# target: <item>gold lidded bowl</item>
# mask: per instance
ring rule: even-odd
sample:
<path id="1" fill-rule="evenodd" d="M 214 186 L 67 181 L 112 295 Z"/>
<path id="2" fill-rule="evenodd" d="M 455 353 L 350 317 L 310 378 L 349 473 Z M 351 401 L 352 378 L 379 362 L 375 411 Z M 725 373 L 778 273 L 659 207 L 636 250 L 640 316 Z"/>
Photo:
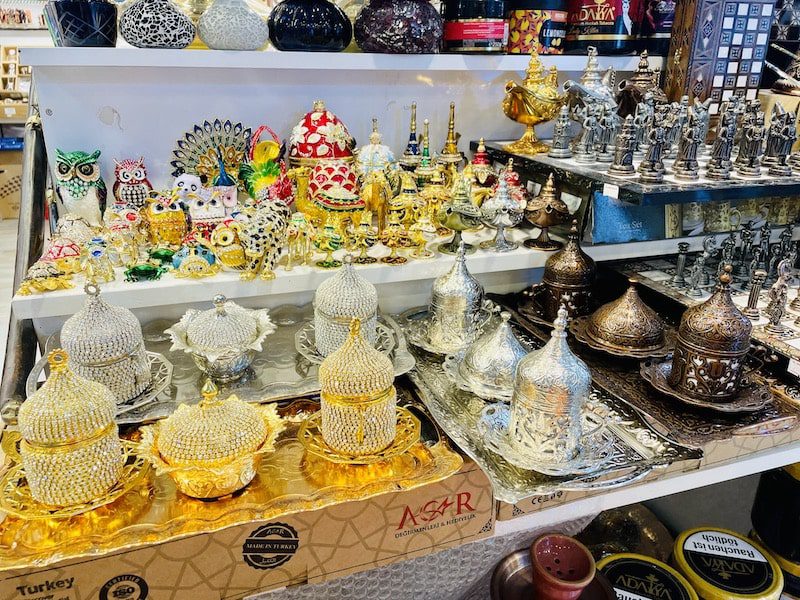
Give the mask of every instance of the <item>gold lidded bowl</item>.
<path id="1" fill-rule="evenodd" d="M 343 455 L 355 457 L 377 453 L 391 445 L 395 438 L 397 420 L 393 365 L 388 357 L 371 346 L 361 333 L 361 325 L 359 319 L 352 319 L 348 338 L 342 346 L 326 358 L 319 367 L 321 434 L 326 445 L 335 452 Z"/>
<path id="2" fill-rule="evenodd" d="M 377 337 L 376 328 L 377 324 L 378 296 L 375 286 L 357 273 L 352 263 L 352 256 L 346 255 L 342 269 L 319 285 L 314 296 L 314 332 L 316 349 L 324 358 L 339 348 L 347 339 L 352 319 L 357 317 L 361 324 L 361 334 L 374 347 Z"/>
<path id="3" fill-rule="evenodd" d="M 584 252 L 580 245 L 577 222 L 573 221 L 567 242 L 563 248 L 549 257 L 545 263 L 542 281 L 543 292 L 540 296 L 545 319 L 551 321 L 555 319 L 561 304 L 565 303 L 569 318 L 588 314 L 591 308 L 592 290 L 596 276 L 596 265 L 594 260 Z"/>
<path id="4" fill-rule="evenodd" d="M 139 447 L 140 453 L 148 458 L 159 474 L 168 474 L 182 493 L 192 497 L 204 499 L 218 498 L 240 490 L 249 484 L 255 476 L 262 457 L 274 451 L 275 442 L 285 426 L 274 404 L 256 405 L 242 401 L 234 395 L 225 400 L 220 399 L 218 389 L 209 378 L 201 389 L 202 399 L 197 405 L 181 404 L 172 415 L 157 424 L 142 428 L 142 437 Z"/>
<path id="5" fill-rule="evenodd" d="M 657 314 L 641 300 L 636 288 L 636 280 L 630 280 L 628 289 L 621 297 L 602 306 L 589 317 L 586 328 L 586 335 L 602 345 L 623 350 L 632 350 L 641 351 L 656 350 L 663 347 L 665 338 L 665 324 Z"/>
<path id="6" fill-rule="evenodd" d="M 118 404 L 124 403 L 143 393 L 151 383 L 150 363 L 145 349 L 140 323 L 131 311 L 124 307 L 111 305 L 100 297 L 100 288 L 94 283 L 88 283 L 85 287 L 87 297 L 83 307 L 66 321 L 61 329 L 60 340 L 69 357 L 70 368 L 78 375 L 105 385 L 115 396 Z"/>
<path id="7" fill-rule="evenodd" d="M 18 426 L 21 437 L 20 450 L 21 461 L 31 496 L 35 501 L 55 507 L 64 507 L 90 502 L 102 496 L 117 483 L 121 475 L 125 459 L 115 420 L 117 408 L 114 394 L 104 385 L 87 379 L 71 371 L 68 365 L 68 353 L 61 349 L 55 349 L 48 356 L 50 375 L 43 385 L 20 406 L 18 417 Z"/>
<path id="8" fill-rule="evenodd" d="M 486 331 L 467 348 L 466 352 L 447 356 L 444 363 L 445 372 L 461 389 L 465 389 L 487 400 L 510 400 L 513 390 L 517 364 L 528 353 L 516 336 L 510 324 L 510 313 L 502 312 L 496 327 Z"/>
<path id="9" fill-rule="evenodd" d="M 173 342 L 170 350 L 181 350 L 191 354 L 199 369 L 216 381 L 229 382 L 240 378 L 252 362 L 256 352 L 261 351 L 264 339 L 276 329 L 269 316 L 267 309 L 246 309 L 228 300 L 222 295 L 216 295 L 213 300 L 214 308 L 204 311 L 189 309 L 178 323 L 166 330 Z"/>
<path id="10" fill-rule="evenodd" d="M 730 290 L 732 268 L 727 264 L 719 277 L 719 283 L 714 293 L 704 302 L 686 310 L 681 319 L 670 373 L 666 381 L 674 390 L 691 398 L 708 402 L 724 403 L 732 401 L 738 393 L 750 344 L 752 325 L 749 319 L 745 317 L 732 301 Z"/>

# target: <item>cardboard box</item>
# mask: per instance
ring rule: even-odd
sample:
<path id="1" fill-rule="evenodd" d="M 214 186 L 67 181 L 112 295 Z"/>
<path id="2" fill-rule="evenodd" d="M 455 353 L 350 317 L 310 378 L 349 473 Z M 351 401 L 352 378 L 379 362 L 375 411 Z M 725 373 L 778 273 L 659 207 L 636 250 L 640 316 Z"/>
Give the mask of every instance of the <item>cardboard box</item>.
<path id="1" fill-rule="evenodd" d="M 21 190 L 22 166 L 22 151 L 0 151 L 0 219 L 18 219 L 19 213 Z"/>
<path id="2" fill-rule="evenodd" d="M 494 500 L 488 480 L 474 463 L 468 461 L 460 472 L 443 481 L 410 491 L 386 494 L 362 501 L 345 503 L 322 509 L 229 528 L 88 559 L 65 561 L 46 568 L 34 567 L 0 573 L 0 598 L 6 600 L 235 600 L 260 592 L 306 582 L 324 581 L 490 536 L 494 530 Z"/>

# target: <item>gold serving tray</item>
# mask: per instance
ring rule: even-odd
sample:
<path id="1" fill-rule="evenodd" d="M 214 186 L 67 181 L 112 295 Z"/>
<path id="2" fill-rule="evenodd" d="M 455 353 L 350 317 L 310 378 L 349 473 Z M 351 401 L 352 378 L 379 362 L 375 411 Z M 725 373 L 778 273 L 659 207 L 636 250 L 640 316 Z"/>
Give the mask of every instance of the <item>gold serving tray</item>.
<path id="1" fill-rule="evenodd" d="M 252 483 L 241 492 L 213 501 L 203 501 L 190 498 L 178 492 L 168 475 L 155 476 L 153 470 L 135 487 L 113 502 L 89 512 L 67 518 L 26 520 L 6 515 L 0 524 L 0 572 L 21 568 L 42 567 L 64 560 L 98 555 L 215 531 L 253 521 L 273 519 L 283 515 L 313 510 L 340 503 L 363 500 L 384 493 L 413 489 L 445 479 L 459 470 L 463 460 L 439 434 L 426 410 L 412 400 L 408 390 L 398 389 L 398 401 L 421 421 L 422 438 L 407 451 L 384 461 L 366 465 L 335 464 L 306 453 L 297 436 L 302 420 L 320 407 L 316 401 L 301 399 L 282 406 L 278 411 L 290 422 L 278 441 L 275 453 L 265 456 Z M 7 456 L 3 469 L 14 468 Z M 16 433 L 7 431 L 5 443 Z"/>

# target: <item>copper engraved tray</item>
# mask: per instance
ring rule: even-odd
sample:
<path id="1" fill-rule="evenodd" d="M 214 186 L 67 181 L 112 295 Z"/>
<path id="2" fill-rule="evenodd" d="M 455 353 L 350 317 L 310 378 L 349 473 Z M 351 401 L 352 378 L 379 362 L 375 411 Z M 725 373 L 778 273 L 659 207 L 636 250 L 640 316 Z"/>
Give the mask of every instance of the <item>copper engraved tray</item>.
<path id="1" fill-rule="evenodd" d="M 264 457 L 254 480 L 242 492 L 211 502 L 192 499 L 178 492 L 168 475 L 155 476 L 152 470 L 136 487 L 108 505 L 83 514 L 64 519 L 38 519 L 34 521 L 7 516 L 0 524 L 0 571 L 28 567 L 33 564 L 44 567 L 57 561 L 96 555 L 218 530 L 253 521 L 274 519 L 282 515 L 314 510 L 338 503 L 362 500 L 384 493 L 412 489 L 445 479 L 459 470 L 464 461 L 440 436 L 430 417 L 405 389 L 398 387 L 398 401 L 421 421 L 422 438 L 407 451 L 383 462 L 367 465 L 349 465 L 335 464 L 305 453 L 296 436 L 302 419 L 320 408 L 317 402 L 303 399 L 293 401 L 279 409 L 280 414 L 290 421 L 276 444 L 276 452 Z"/>
<path id="2" fill-rule="evenodd" d="M 313 395 L 320 391 L 317 377 L 319 365 L 302 356 L 295 346 L 295 335 L 313 320 L 313 308 L 310 303 L 303 306 L 283 305 L 269 311 L 271 319 L 277 326 L 277 330 L 265 339 L 262 351 L 256 354 L 252 365 L 241 379 L 228 384 L 219 384 L 221 397 L 235 393 L 240 399 L 250 402 L 267 402 Z M 182 351 L 170 351 L 171 341 L 145 341 L 148 350 L 162 354 L 172 365 L 171 386 L 151 402 L 118 416 L 118 424 L 136 424 L 163 418 L 171 414 L 179 404 L 198 400 L 205 375 L 198 369 L 190 355 Z M 396 377 L 405 373 L 414 367 L 414 357 L 410 354 L 402 331 L 393 318 L 379 314 L 379 321 L 385 330 L 393 337 L 391 351 L 389 355 L 393 362 Z M 58 335 L 48 338 L 44 354 L 58 346 Z"/>
<path id="3" fill-rule="evenodd" d="M 598 412 L 604 412 L 608 430 L 614 437 L 612 458 L 596 472 L 579 476 L 553 477 L 516 467 L 491 450 L 480 433 L 478 424 L 486 402 L 472 393 L 461 390 L 446 377 L 440 359 L 420 352 L 415 369 L 408 374 L 417 387 L 420 397 L 438 424 L 461 449 L 478 463 L 492 483 L 496 498 L 512 504 L 532 496 L 549 494 L 562 490 L 578 490 L 605 489 L 627 484 L 645 477 L 654 469 L 680 460 L 700 458 L 700 453 L 672 442 L 651 430 L 631 408 L 594 386 L 590 399 Z M 543 345 L 517 328 L 518 339 L 529 349 Z"/>
<path id="4" fill-rule="evenodd" d="M 684 405 L 677 400 L 672 400 L 657 393 L 639 374 L 639 361 L 627 359 L 610 359 L 607 355 L 587 348 L 571 340 L 572 347 L 592 370 L 593 384 L 634 409 L 649 426 L 660 434 L 681 445 L 699 449 L 711 441 L 727 440 L 736 435 L 770 434 L 794 428 L 800 423 L 800 389 L 793 391 L 770 382 L 774 398 L 763 410 L 753 413 L 730 416 Z M 544 339 L 550 334 L 534 323 L 525 319 L 515 308 L 518 302 L 526 299 L 518 293 L 495 298 L 505 309 L 510 311 L 515 319 L 533 335 Z"/>

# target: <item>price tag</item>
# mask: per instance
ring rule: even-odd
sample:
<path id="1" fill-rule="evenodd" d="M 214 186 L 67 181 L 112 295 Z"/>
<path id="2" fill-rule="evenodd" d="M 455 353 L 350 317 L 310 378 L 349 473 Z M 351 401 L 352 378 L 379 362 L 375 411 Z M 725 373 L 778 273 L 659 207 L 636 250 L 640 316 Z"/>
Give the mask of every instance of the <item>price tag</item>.
<path id="1" fill-rule="evenodd" d="M 619 186 L 615 184 L 605 183 L 603 186 L 603 195 L 607 196 L 613 199 L 619 199 Z"/>
<path id="2" fill-rule="evenodd" d="M 788 373 L 796 377 L 800 377 L 800 361 L 790 358 L 789 360 L 787 369 Z"/>

